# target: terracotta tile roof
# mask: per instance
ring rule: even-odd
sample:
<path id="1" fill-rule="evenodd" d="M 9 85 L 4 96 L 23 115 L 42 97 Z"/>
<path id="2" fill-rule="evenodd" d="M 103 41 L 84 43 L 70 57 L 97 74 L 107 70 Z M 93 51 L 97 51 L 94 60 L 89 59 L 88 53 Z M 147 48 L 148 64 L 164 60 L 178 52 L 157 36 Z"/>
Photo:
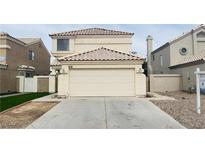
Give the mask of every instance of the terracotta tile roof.
<path id="1" fill-rule="evenodd" d="M 78 54 L 71 56 L 67 56 L 57 59 L 60 61 L 117 61 L 134 60 L 144 60 L 143 58 L 130 54 L 125 53 L 113 50 L 106 48 L 103 47 L 90 51 Z"/>
<path id="2" fill-rule="evenodd" d="M 114 30 L 110 30 L 101 28 L 87 28 L 89 29 L 84 29 L 80 30 L 70 31 L 66 32 L 58 33 L 49 34 L 49 36 L 69 36 L 84 35 L 134 35 L 134 33 L 126 32 L 118 31 Z"/>
<path id="3" fill-rule="evenodd" d="M 50 65 L 53 66 L 61 66 L 61 64 L 58 60 L 54 60 L 53 63 L 52 61 Z"/>
<path id="4" fill-rule="evenodd" d="M 5 32 L 0 32 L 0 36 L 9 36 L 9 34 Z"/>
<path id="5" fill-rule="evenodd" d="M 197 55 L 191 56 L 186 58 L 182 61 L 179 62 L 171 66 L 170 67 L 170 68 L 182 65 L 190 63 L 192 63 L 200 61 L 204 61 L 205 63 L 205 51 L 202 51 L 202 53 Z"/>

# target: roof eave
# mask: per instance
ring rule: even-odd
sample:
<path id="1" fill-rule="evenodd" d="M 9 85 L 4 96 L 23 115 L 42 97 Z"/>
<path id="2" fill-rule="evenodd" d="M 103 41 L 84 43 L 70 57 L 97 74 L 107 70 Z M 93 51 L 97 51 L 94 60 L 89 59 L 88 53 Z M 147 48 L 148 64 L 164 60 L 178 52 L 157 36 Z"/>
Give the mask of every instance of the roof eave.
<path id="1" fill-rule="evenodd" d="M 153 54 L 169 46 L 171 44 L 168 42 L 166 43 L 155 50 L 150 53 Z"/>
<path id="2" fill-rule="evenodd" d="M 105 64 L 114 63 L 133 63 L 138 64 L 140 65 L 144 63 L 144 60 L 60 60 L 58 61 L 62 64 L 77 63 L 107 63 Z"/>
<path id="3" fill-rule="evenodd" d="M 52 39 L 57 38 L 71 38 L 79 36 L 107 36 L 105 35 L 110 36 L 132 36 L 135 34 L 133 33 L 131 34 L 90 34 L 76 35 L 50 35 L 49 33 L 49 35 Z"/>
<path id="4" fill-rule="evenodd" d="M 182 67 L 186 66 L 190 66 L 194 65 L 201 64 L 205 63 L 205 60 L 204 59 L 200 59 L 200 60 L 189 62 L 175 65 L 170 66 L 167 68 L 173 69 Z"/>

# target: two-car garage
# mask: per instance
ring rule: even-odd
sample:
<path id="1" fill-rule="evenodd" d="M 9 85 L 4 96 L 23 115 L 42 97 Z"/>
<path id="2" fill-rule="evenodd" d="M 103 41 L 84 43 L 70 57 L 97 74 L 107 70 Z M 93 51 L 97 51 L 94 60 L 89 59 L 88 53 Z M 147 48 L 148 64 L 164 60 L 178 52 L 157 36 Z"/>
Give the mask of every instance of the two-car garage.
<path id="1" fill-rule="evenodd" d="M 70 69 L 69 90 L 70 96 L 135 96 L 135 80 L 134 69 L 72 69 L 71 71 Z"/>

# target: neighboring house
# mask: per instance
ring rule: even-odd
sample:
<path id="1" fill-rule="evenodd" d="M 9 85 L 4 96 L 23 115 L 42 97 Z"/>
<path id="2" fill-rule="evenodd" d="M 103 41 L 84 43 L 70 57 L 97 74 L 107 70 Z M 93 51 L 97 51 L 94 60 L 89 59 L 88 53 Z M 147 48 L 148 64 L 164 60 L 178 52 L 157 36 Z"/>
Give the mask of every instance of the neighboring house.
<path id="1" fill-rule="evenodd" d="M 205 26 L 201 25 L 180 36 L 175 39 L 168 42 L 152 52 L 148 50 L 148 54 L 152 53 L 151 54 L 150 57 L 152 69 L 151 72 L 154 74 L 178 74 L 182 75 L 182 79 L 183 83 L 182 82 L 183 90 L 184 90 L 188 91 L 195 88 L 196 84 L 195 79 L 195 75 L 194 73 L 198 67 L 202 69 L 201 70 L 205 71 Z M 150 38 L 148 42 L 153 41 Z"/>
<path id="2" fill-rule="evenodd" d="M 144 59 L 131 54 L 132 50 L 132 36 L 135 34 L 131 33 L 97 28 L 91 28 L 87 29 L 66 32 L 60 33 L 50 34 L 53 44 L 52 54 L 59 60 L 52 64 L 52 71 L 51 75 L 55 75 L 59 71 L 58 78 L 58 95 L 73 96 L 127 96 L 146 95 L 146 82 L 143 72 L 142 66 Z M 53 82 L 52 85 L 56 85 Z"/>
<path id="3" fill-rule="evenodd" d="M 16 92 L 16 84 L 17 84 L 16 80 L 16 76 L 19 75 L 28 77 L 32 77 L 34 75 L 48 75 L 50 72 L 50 55 L 47 49 L 44 44 L 40 38 L 15 38 L 11 36 L 7 33 L 1 32 L 0 35 L 0 93 L 5 93 Z"/>

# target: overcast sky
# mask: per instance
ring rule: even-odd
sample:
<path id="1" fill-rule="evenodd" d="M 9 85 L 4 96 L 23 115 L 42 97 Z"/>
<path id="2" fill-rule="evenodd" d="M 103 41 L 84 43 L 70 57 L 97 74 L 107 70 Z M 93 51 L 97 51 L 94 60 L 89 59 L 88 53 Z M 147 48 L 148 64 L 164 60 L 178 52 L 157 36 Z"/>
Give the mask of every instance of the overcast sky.
<path id="1" fill-rule="evenodd" d="M 168 41 L 180 35 L 184 32 L 186 32 L 190 30 L 197 25 L 184 24 L 182 25 L 176 24 L 169 25 L 161 24 L 154 25 L 148 24 L 114 24 L 107 24 L 99 25 L 89 24 L 91 25 L 86 24 L 76 25 L 66 24 L 42 25 L 44 24 L 38 25 L 30 25 L 32 24 L 23 25 L 17 24 L 19 25 L 1 25 L 0 23 L 0 32 L 3 31 L 9 33 L 11 36 L 16 37 L 39 37 L 42 39 L 49 51 L 51 50 L 51 39 L 48 35 L 49 33 L 60 32 L 75 30 L 94 27 L 111 29 L 116 30 L 131 32 L 134 32 L 135 34 L 133 37 L 133 51 L 135 51 L 140 55 L 146 56 L 146 36 L 151 34 L 154 39 L 154 49 L 162 45 Z"/>

